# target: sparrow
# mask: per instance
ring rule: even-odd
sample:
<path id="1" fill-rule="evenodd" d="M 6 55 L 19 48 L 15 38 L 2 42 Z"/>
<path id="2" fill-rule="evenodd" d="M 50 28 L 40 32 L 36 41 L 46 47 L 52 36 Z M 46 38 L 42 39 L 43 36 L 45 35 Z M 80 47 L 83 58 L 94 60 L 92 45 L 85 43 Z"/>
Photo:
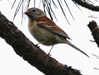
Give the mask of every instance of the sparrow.
<path id="1" fill-rule="evenodd" d="M 87 54 L 78 48 L 67 40 L 67 39 L 71 39 L 70 38 L 67 34 L 68 33 L 66 33 L 59 27 L 52 21 L 54 20 L 52 20 L 46 16 L 44 12 L 38 8 L 29 8 L 25 13 L 28 17 L 29 20 L 28 25 L 29 30 L 32 36 L 34 36 L 35 39 L 40 43 L 47 46 L 52 46 L 52 47 L 49 53 L 50 53 L 52 49 L 55 44 L 59 44 L 64 43 L 69 45 L 82 53 L 88 57 L 89 57 Z"/>

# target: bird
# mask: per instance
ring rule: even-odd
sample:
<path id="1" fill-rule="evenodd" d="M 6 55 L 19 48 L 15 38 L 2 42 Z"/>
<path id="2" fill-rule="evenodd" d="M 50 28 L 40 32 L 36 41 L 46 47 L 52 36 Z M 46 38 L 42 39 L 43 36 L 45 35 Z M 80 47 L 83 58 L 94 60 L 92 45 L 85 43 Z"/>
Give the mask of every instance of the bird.
<path id="1" fill-rule="evenodd" d="M 27 15 L 28 19 L 28 27 L 29 31 L 34 38 L 41 44 L 48 46 L 52 46 L 52 47 L 48 54 L 50 54 L 51 51 L 54 45 L 59 44 L 63 44 L 61 43 L 67 44 L 79 51 L 88 57 L 89 57 L 87 54 L 74 45 L 68 41 L 68 39 L 72 39 L 67 35 L 68 34 L 64 32 L 60 27 L 56 25 L 54 21 L 47 17 L 46 15 L 41 9 L 33 7 L 33 8 L 26 9 L 28 10 L 24 13 Z"/>

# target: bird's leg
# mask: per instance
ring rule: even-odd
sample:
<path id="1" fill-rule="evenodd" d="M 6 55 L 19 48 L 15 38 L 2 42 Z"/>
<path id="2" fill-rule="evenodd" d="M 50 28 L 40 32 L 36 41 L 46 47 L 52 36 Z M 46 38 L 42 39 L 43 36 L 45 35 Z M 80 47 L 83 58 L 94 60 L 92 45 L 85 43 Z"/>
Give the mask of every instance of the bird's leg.
<path id="1" fill-rule="evenodd" d="M 48 54 L 49 56 L 51 52 L 51 50 L 52 50 L 54 45 L 53 44 Z"/>

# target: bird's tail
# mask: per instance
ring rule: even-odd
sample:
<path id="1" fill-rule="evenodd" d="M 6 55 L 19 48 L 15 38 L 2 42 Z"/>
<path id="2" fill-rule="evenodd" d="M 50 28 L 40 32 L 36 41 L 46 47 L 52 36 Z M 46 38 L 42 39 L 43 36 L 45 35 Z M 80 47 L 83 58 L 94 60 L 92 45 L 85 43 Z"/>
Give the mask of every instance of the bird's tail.
<path id="1" fill-rule="evenodd" d="M 72 47 L 79 51 L 88 57 L 89 57 L 87 54 L 74 45 L 67 40 L 66 39 L 66 43 Z"/>

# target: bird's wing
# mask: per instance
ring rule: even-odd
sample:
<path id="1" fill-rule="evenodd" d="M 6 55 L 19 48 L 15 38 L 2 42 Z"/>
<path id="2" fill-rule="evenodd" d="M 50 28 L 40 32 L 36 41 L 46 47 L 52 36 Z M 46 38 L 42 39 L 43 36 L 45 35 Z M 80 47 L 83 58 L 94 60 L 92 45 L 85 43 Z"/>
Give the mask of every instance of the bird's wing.
<path id="1" fill-rule="evenodd" d="M 36 20 L 38 21 L 37 24 L 38 26 L 47 30 L 53 33 L 66 38 L 70 39 L 70 38 L 61 28 L 56 25 L 53 21 L 46 17 L 45 17 L 41 19 Z"/>

